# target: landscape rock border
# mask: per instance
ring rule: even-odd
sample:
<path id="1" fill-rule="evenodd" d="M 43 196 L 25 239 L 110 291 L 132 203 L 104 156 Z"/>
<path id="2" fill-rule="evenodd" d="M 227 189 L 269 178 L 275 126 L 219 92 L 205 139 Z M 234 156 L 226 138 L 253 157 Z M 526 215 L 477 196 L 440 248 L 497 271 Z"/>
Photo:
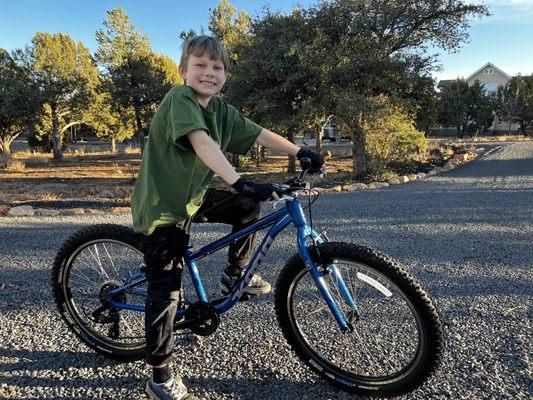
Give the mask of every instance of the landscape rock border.
<path id="1" fill-rule="evenodd" d="M 461 154 L 457 152 L 441 167 L 437 167 L 425 173 L 421 172 L 416 174 L 394 176 L 385 182 L 372 182 L 367 184 L 359 182 L 343 185 L 338 185 L 331 188 L 315 188 L 320 194 L 325 193 L 333 193 L 363 190 L 374 190 L 396 185 L 425 179 L 425 178 L 455 169 L 461 165 L 472 161 L 485 152 L 485 148 L 481 147 L 478 148 L 470 147 L 465 150 L 463 147 Z M 55 209 L 50 209 L 34 208 L 28 205 L 15 206 L 11 207 L 7 205 L 0 204 L 0 216 L 14 217 L 21 216 L 60 216 L 71 215 L 94 214 L 119 213 L 127 213 L 131 212 L 130 207 L 114 207 L 109 210 L 99 210 L 84 208 L 75 208 L 59 210 Z"/>

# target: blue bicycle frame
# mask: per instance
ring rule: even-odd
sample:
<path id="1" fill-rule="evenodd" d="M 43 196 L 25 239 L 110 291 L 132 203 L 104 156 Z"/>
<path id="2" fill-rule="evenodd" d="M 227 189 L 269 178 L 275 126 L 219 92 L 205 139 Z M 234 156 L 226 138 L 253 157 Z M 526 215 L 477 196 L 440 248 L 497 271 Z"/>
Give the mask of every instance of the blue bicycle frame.
<path id="1" fill-rule="evenodd" d="M 268 215 L 240 231 L 230 234 L 207 245 L 195 252 L 187 251 L 184 258 L 185 264 L 188 268 L 199 301 L 209 303 L 196 263 L 200 259 L 227 246 L 237 240 L 253 233 L 271 226 L 261 243 L 255 251 L 243 275 L 237 282 L 234 288 L 223 300 L 213 305 L 219 315 L 224 313 L 233 307 L 242 295 L 277 235 L 292 223 L 296 227 L 298 247 L 300 255 L 339 326 L 342 331 L 352 331 L 351 324 L 340 311 L 324 280 L 325 270 L 320 270 L 313 259 L 307 239 L 321 243 L 325 240 L 308 225 L 301 203 L 297 197 L 292 198 L 285 196 L 286 202 L 283 208 Z M 108 293 L 109 306 L 116 308 L 144 312 L 143 306 L 117 302 L 112 299 L 125 292 L 141 294 L 146 294 L 146 289 L 137 287 L 147 281 L 143 272 L 123 279 L 123 286 Z M 354 299 L 347 288 L 341 275 L 334 264 L 327 264 L 327 270 L 333 277 L 346 304 L 358 315 L 358 311 Z M 178 309 L 177 316 L 184 316 L 185 309 Z"/>

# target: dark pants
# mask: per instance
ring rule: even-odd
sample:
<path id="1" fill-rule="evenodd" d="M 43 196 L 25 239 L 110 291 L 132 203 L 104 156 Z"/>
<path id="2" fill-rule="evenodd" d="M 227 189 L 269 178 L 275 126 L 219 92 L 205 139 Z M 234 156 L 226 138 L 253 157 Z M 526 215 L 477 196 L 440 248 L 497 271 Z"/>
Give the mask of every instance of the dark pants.
<path id="1" fill-rule="evenodd" d="M 146 300 L 145 327 L 145 332 L 147 344 L 146 362 L 153 366 L 162 366 L 170 363 L 173 346 L 173 325 L 181 287 L 182 264 L 181 260 L 188 246 L 190 226 L 190 220 L 181 224 L 157 228 L 151 235 L 141 235 L 141 247 L 144 254 L 144 261 L 146 265 L 146 274 L 148 281 L 148 292 Z M 209 222 L 224 223 L 232 225 L 232 233 L 240 230 L 258 220 L 260 212 L 260 206 L 255 204 L 250 200 L 226 191 L 209 189 L 201 206 L 191 222 Z M 242 266 L 246 265 L 253 249 L 255 235 L 253 234 L 234 242 L 229 246 L 228 263 L 234 266 Z"/>

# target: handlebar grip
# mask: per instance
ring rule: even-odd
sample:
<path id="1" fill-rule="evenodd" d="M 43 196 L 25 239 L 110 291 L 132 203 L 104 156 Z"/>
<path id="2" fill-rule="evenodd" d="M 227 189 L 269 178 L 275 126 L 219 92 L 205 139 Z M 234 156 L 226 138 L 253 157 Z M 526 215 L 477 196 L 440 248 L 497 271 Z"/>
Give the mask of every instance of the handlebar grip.
<path id="1" fill-rule="evenodd" d="M 307 157 L 302 157 L 304 158 L 301 158 L 300 162 L 302 169 L 303 170 L 310 169 L 311 165 L 311 159 Z"/>

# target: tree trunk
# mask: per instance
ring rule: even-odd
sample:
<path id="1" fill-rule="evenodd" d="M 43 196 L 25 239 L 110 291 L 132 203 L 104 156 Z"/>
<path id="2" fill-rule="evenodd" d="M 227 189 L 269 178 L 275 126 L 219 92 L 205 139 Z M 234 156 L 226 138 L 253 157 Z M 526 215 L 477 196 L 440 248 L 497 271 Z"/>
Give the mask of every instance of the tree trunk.
<path id="1" fill-rule="evenodd" d="M 460 138 L 461 136 L 461 126 L 459 125 L 457 126 L 456 127 L 457 137 Z"/>
<path id="2" fill-rule="evenodd" d="M 239 168 L 241 163 L 240 162 L 240 158 L 239 154 L 233 154 L 232 152 L 231 163 L 234 168 Z"/>
<path id="3" fill-rule="evenodd" d="M 321 155 L 323 146 L 322 147 L 323 131 L 321 127 L 317 130 L 316 145 L 316 152 Z"/>
<path id="4" fill-rule="evenodd" d="M 296 157 L 289 154 L 288 159 L 288 170 L 286 170 L 290 173 L 295 173 L 296 171 Z M 292 143 L 294 143 L 294 131 L 290 130 L 287 133 L 287 139 Z"/>
<path id="5" fill-rule="evenodd" d="M 10 159 L 11 157 L 11 153 L 10 146 L 13 139 L 10 139 L 9 137 L 6 139 L 0 139 L 0 154 L 3 154 L 6 159 Z"/>
<path id="6" fill-rule="evenodd" d="M 61 161 L 63 157 L 62 150 L 61 139 L 61 135 L 59 131 L 59 123 L 58 119 L 57 110 L 55 106 L 51 107 L 52 120 L 52 124 L 53 132 L 52 130 L 53 152 L 53 159 Z"/>
<path id="7" fill-rule="evenodd" d="M 144 139 L 144 131 L 143 131 L 141 118 L 140 107 L 138 103 L 134 101 L 134 107 L 136 126 L 137 127 L 136 138 L 139 144 L 141 152 L 141 156 L 143 154 L 145 146 Z"/>
<path id="8" fill-rule="evenodd" d="M 366 136 L 363 127 L 363 113 L 360 111 L 357 116 L 354 126 L 352 130 L 352 143 L 353 171 L 353 178 L 357 180 L 361 180 L 366 176 L 367 172 L 366 142 Z"/>
<path id="9" fill-rule="evenodd" d="M 117 150 L 116 152 L 116 139 L 113 137 L 110 142 L 111 146 L 111 152 L 112 154 L 116 154 Z"/>

